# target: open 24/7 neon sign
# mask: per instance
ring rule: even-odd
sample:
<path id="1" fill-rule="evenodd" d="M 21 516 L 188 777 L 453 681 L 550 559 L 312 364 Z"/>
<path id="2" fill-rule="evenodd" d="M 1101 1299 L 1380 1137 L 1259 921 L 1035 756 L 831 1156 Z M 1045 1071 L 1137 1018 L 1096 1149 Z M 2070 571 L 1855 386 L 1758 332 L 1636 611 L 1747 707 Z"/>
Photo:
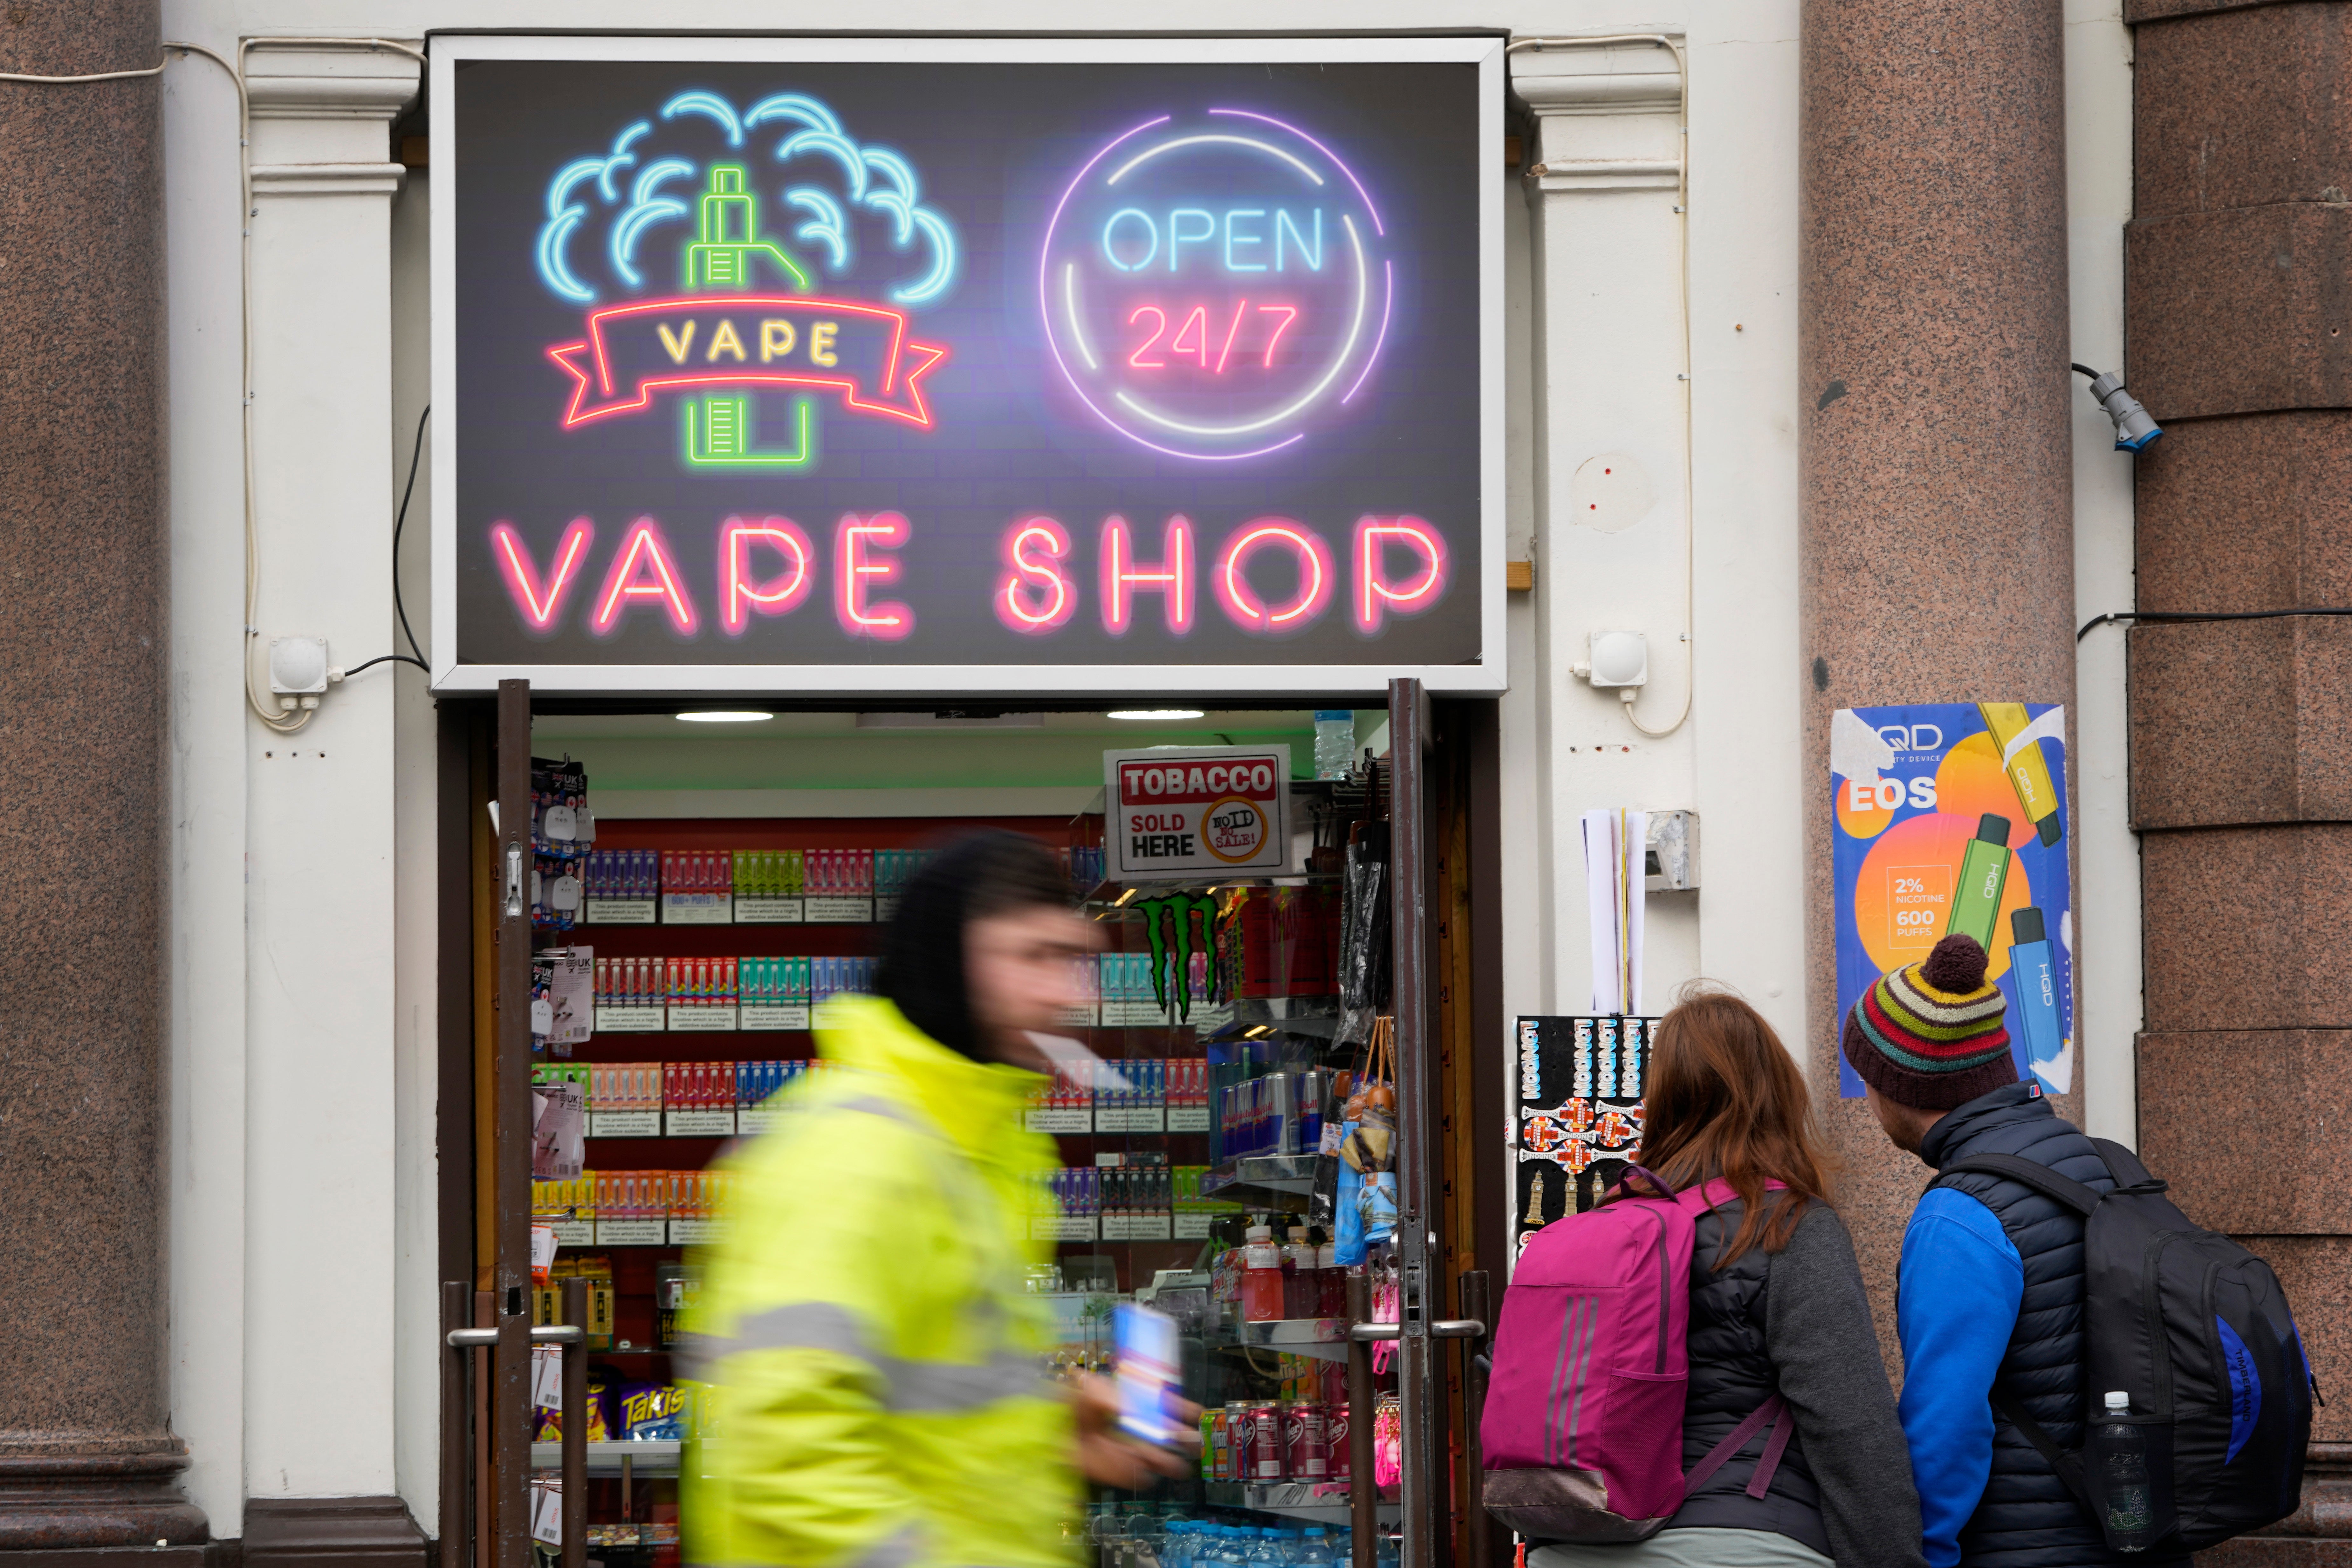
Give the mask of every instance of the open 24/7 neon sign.
<path id="1" fill-rule="evenodd" d="M 1362 637 L 1379 636 L 1389 616 L 1421 614 L 1442 599 L 1448 583 L 1448 557 L 1442 533 L 1418 516 L 1361 517 L 1352 529 L 1344 568 L 1322 533 L 1292 519 L 1267 516 L 1243 521 L 1206 548 L 1190 518 L 1168 517 L 1156 541 L 1145 541 L 1118 515 L 1100 523 L 1090 573 L 1075 556 L 1073 536 L 1059 520 L 1038 514 L 1005 525 L 990 603 L 1003 626 L 1027 637 L 1047 637 L 1073 621 L 1090 585 L 1103 632 L 1122 637 L 1135 623 L 1143 598 L 1156 597 L 1163 627 L 1178 638 L 1193 631 L 1203 593 L 1237 629 L 1276 638 L 1316 626 L 1344 585 L 1349 623 Z M 598 568 L 596 523 L 586 515 L 571 521 L 549 550 L 536 551 L 509 521 L 491 528 L 489 544 L 515 613 L 535 637 L 552 637 L 581 625 L 600 639 L 619 634 L 639 612 L 665 616 L 675 635 L 698 637 L 713 619 L 727 637 L 740 638 L 764 618 L 792 616 L 811 601 L 823 580 L 842 635 L 897 643 L 917 630 L 913 607 L 887 596 L 916 532 L 903 514 L 886 512 L 839 518 L 824 555 L 808 531 L 788 517 L 728 518 L 717 527 L 715 583 L 694 583 L 661 523 L 647 516 L 633 521 Z M 1260 585 L 1270 579 L 1285 585 L 1270 593 Z"/>
<path id="2" fill-rule="evenodd" d="M 1066 185 L 1049 222 L 1038 268 L 1038 305 L 1054 360 L 1071 389 L 1097 418 L 1130 442 L 1167 456 L 1222 463 L 1264 457 L 1303 443 L 1315 429 L 1343 420 L 1382 357 L 1397 283 L 1383 219 L 1356 172 L 1322 141 L 1293 123 L 1250 108 L 1213 106 L 1195 113 L 1154 115 L 1107 140 Z"/>

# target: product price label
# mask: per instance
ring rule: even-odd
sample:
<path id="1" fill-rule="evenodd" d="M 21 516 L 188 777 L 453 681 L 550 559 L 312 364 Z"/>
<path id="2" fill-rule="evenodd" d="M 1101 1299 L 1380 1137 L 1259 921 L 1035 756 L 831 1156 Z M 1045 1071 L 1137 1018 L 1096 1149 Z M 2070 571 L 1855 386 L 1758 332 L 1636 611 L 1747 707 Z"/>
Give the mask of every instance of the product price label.
<path id="1" fill-rule="evenodd" d="M 804 1004 L 745 1003 L 739 1009 L 740 1028 L 744 1030 L 769 1030 L 806 1031 L 811 1026 L 811 1007 Z"/>
<path id="2" fill-rule="evenodd" d="M 1216 1216 L 1203 1213 L 1179 1213 L 1172 1215 L 1172 1239 L 1184 1240 L 1208 1239 L 1212 1225 Z"/>
<path id="3" fill-rule="evenodd" d="M 875 900 L 864 897 L 828 896 L 811 896 L 804 900 L 806 922 L 811 923 L 872 923 L 875 918 Z"/>
<path id="4" fill-rule="evenodd" d="M 1077 1241 L 1097 1239 L 1097 1216 L 1090 1215 L 1033 1215 L 1031 1221 L 1031 1237 L 1033 1240 Z"/>
<path id="5" fill-rule="evenodd" d="M 734 900 L 734 921 L 740 924 L 798 924 L 806 921 L 805 900 L 799 898 L 739 897 Z"/>
<path id="6" fill-rule="evenodd" d="M 1094 1130 L 1102 1132 L 1159 1132 L 1166 1131 L 1163 1108 L 1159 1106 L 1141 1107 L 1097 1107 L 1094 1112 Z"/>
<path id="7" fill-rule="evenodd" d="M 1231 1026 L 1235 1018 L 1235 1005 L 1232 1000 L 1218 1003 L 1194 1002 L 1191 1007 L 1189 1024 L 1197 1030 L 1206 1032 Z"/>
<path id="8" fill-rule="evenodd" d="M 651 899 L 615 900 L 590 898 L 584 903 L 586 924 L 651 925 L 657 921 L 657 902 Z"/>
<path id="9" fill-rule="evenodd" d="M 623 1033 L 662 1032 L 665 1027 L 665 1006 L 656 1005 L 635 1006 L 598 1006 L 594 1008 L 594 1030 L 601 1033 Z"/>
<path id="10" fill-rule="evenodd" d="M 730 894 L 703 892 L 666 893 L 661 896 L 662 924 L 687 924 L 720 925 L 732 923 L 732 899 Z"/>
<path id="11" fill-rule="evenodd" d="M 667 1243 L 667 1221 L 660 1219 L 600 1219 L 595 1224 L 595 1246 L 661 1246 Z"/>
<path id="12" fill-rule="evenodd" d="M 695 1136 L 733 1136 L 736 1131 L 736 1110 L 672 1110 L 665 1112 L 667 1135 L 674 1137 Z"/>
<path id="13" fill-rule="evenodd" d="M 735 1005 L 675 1005 L 668 1006 L 667 1026 L 669 1032 L 734 1032 L 740 1027 Z"/>
<path id="14" fill-rule="evenodd" d="M 668 1240 L 670 1245 L 692 1245 L 717 1241 L 719 1237 L 721 1222 L 707 1219 L 674 1219 L 668 1222 Z"/>
<path id="15" fill-rule="evenodd" d="M 1101 1215 L 1101 1240 L 1166 1240 L 1171 1238 L 1171 1215 L 1166 1214 L 1125 1214 Z"/>
<path id="16" fill-rule="evenodd" d="M 1095 1130 L 1094 1112 L 1087 1108 L 1045 1108 L 1028 1110 L 1025 1113 L 1025 1123 L 1028 1131 L 1059 1134 L 1090 1133 Z"/>
<path id="17" fill-rule="evenodd" d="M 1173 1105 L 1167 1108 L 1165 1130 L 1171 1132 L 1209 1131 L 1211 1127 L 1210 1110 L 1206 1105 Z"/>
<path id="18" fill-rule="evenodd" d="M 588 1136 L 601 1138 L 657 1137 L 661 1135 L 661 1112 L 654 1110 L 628 1110 L 590 1111 L 588 1119 Z"/>

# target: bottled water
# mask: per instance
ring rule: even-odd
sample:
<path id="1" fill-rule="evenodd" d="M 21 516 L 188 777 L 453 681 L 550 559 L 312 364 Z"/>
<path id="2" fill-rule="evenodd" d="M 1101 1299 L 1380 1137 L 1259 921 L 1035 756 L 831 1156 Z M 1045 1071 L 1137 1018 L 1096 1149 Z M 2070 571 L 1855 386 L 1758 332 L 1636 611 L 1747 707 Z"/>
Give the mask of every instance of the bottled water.
<path id="1" fill-rule="evenodd" d="M 2116 1390 L 2105 1395 L 2106 1419 L 2093 1436 L 2093 1448 L 2100 1457 L 2100 1477 L 2108 1542 L 2121 1552 L 2143 1551 L 2153 1540 L 2154 1514 L 2147 1464 L 2145 1436 L 2138 1426 L 2128 1422 L 2128 1394 Z"/>
<path id="2" fill-rule="evenodd" d="M 1319 780 L 1339 780 L 1347 777 L 1354 760 L 1355 740 L 1352 710 L 1314 710 L 1315 777 Z"/>
<path id="3" fill-rule="evenodd" d="M 1255 1539 L 1249 1543 L 1244 1561 L 1249 1568 L 1287 1568 L 1279 1542 L 1279 1531 L 1271 1528 L 1261 1528 L 1255 1532 Z"/>
<path id="4" fill-rule="evenodd" d="M 1298 1545 L 1295 1561 L 1296 1568 L 1336 1568 L 1335 1563 L 1326 1531 L 1322 1527 L 1309 1527 Z"/>

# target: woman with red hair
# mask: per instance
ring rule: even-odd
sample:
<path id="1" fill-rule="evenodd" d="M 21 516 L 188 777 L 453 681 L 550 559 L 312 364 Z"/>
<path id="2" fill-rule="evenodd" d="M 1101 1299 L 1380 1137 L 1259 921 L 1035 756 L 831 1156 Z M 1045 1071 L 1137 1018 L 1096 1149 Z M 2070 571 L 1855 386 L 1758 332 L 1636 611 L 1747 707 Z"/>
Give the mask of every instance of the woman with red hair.
<path id="1" fill-rule="evenodd" d="M 1688 1383 L 1682 1430 L 1686 1474 L 1775 1394 L 1785 1402 L 1795 1429 L 1760 1486 L 1753 1485 L 1777 1437 L 1768 1425 L 1695 1487 L 1662 1531 L 1638 1543 L 1556 1543 L 1530 1553 L 1533 1568 L 1923 1568 L 1918 1504 L 1899 1423 L 1850 1237 L 1832 1205 L 1832 1168 L 1802 1075 L 1770 1026 L 1748 1002 L 1718 988 L 1692 984 L 1660 1023 L 1648 1068 L 1642 1165 L 1679 1192 L 1706 1183 L 1712 1205 L 1698 1215 L 1689 1285 Z"/>

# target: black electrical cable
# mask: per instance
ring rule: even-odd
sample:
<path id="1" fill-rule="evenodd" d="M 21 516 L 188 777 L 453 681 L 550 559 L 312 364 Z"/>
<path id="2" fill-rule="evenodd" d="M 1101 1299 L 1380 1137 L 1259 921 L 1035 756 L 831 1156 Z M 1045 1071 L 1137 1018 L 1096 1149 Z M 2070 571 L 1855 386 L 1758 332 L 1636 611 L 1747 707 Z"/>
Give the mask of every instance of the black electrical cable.
<path id="1" fill-rule="evenodd" d="M 430 673 L 430 668 L 422 658 L 404 654 L 395 653 L 378 657 L 363 662 L 343 672 L 343 678 L 347 679 L 374 665 L 388 661 L 398 661 L 413 665 Z"/>
<path id="2" fill-rule="evenodd" d="M 2071 368 L 2074 373 L 2081 374 L 2095 380 L 2098 378 L 2102 373 L 2079 363 L 2071 363 Z"/>
<path id="3" fill-rule="evenodd" d="M 411 466 L 396 518 L 393 549 L 394 556 L 393 587 L 399 623 L 414 657 L 406 660 L 428 670 L 405 615 L 399 582 L 399 549 L 405 516 L 417 474 L 423 438 L 431 410 L 428 403 L 421 414 L 413 447 Z"/>
<path id="4" fill-rule="evenodd" d="M 2078 643 L 2092 630 L 2104 624 L 2126 621 L 2188 623 L 2278 618 L 2304 616 L 2352 616 L 2352 607 L 2315 607 L 2251 612 L 2118 612 L 2103 615 L 2086 623 L 2077 633 Z"/>

